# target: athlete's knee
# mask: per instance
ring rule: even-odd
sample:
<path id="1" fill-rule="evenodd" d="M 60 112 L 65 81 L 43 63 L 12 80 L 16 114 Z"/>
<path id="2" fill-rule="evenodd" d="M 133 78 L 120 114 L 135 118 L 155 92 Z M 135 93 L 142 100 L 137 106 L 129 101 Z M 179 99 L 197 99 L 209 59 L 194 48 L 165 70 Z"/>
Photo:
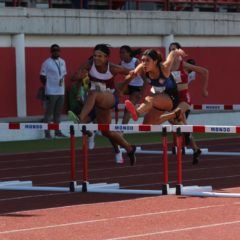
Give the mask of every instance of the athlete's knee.
<path id="1" fill-rule="evenodd" d="M 145 99 L 146 102 L 151 103 L 152 103 L 153 99 L 151 96 L 146 96 Z"/>

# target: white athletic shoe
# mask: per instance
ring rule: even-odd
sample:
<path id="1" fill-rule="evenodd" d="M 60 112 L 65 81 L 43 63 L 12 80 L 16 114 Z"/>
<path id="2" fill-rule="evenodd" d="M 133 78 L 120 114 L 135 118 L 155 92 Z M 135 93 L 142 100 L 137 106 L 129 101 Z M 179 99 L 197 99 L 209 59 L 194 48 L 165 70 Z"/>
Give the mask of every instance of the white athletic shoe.
<path id="1" fill-rule="evenodd" d="M 88 149 L 90 150 L 94 149 L 95 145 L 95 140 L 94 142 L 95 137 L 95 133 L 93 132 L 92 131 L 92 136 L 88 137 Z"/>
<path id="2" fill-rule="evenodd" d="M 122 157 L 122 153 L 120 150 L 120 152 L 115 154 L 115 162 L 118 164 L 123 164 L 124 162 L 123 155 Z"/>

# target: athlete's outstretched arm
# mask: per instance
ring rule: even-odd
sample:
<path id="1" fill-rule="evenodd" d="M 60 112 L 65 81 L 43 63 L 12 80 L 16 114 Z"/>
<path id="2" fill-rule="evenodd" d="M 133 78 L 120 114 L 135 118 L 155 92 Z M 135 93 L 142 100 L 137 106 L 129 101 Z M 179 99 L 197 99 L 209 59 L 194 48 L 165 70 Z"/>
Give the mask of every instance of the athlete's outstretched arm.
<path id="1" fill-rule="evenodd" d="M 90 61 L 87 61 L 87 62 L 81 65 L 76 72 L 73 72 L 75 73 L 71 76 L 71 80 L 74 81 L 80 81 L 85 77 L 86 77 L 91 67 L 91 65 Z"/>
<path id="2" fill-rule="evenodd" d="M 185 52 L 181 49 L 178 49 L 171 51 L 168 55 L 166 59 L 162 64 L 163 68 L 162 67 L 163 72 L 166 77 L 170 76 L 173 63 L 176 57 L 184 57 L 186 56 Z"/>
<path id="3" fill-rule="evenodd" d="M 200 74 L 201 76 L 202 82 L 203 80 L 202 95 L 205 97 L 209 96 L 208 95 L 208 85 L 209 71 L 205 68 L 197 65 L 193 65 L 186 62 L 183 62 L 183 66 L 185 70 L 190 71 L 195 71 L 195 72 Z"/>
<path id="4" fill-rule="evenodd" d="M 143 69 L 142 63 L 141 65 L 140 63 L 134 70 L 127 70 L 129 71 L 127 75 L 125 76 L 124 83 L 123 81 L 120 87 L 119 85 L 119 92 L 122 93 L 126 90 L 128 85 L 131 81 L 132 80 L 137 76 L 140 75 L 142 75 Z"/>

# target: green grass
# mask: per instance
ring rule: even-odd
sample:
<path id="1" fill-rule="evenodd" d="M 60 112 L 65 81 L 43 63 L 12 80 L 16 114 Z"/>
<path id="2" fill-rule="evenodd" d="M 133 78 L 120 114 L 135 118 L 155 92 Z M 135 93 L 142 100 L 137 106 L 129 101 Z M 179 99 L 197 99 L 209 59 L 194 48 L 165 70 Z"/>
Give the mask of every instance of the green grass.
<path id="1" fill-rule="evenodd" d="M 45 140 L 44 139 L 38 140 L 19 141 L 5 142 L 0 142 L 0 153 L 11 153 L 34 152 L 48 151 L 59 150 L 63 150 L 70 149 L 70 144 L 69 137 L 65 139 L 61 139 Z M 137 145 L 146 144 L 157 143 L 161 143 L 161 133 L 138 133 L 136 134 L 128 134 L 124 135 L 125 139 L 130 142 L 129 143 Z M 193 137 L 197 140 L 213 139 L 224 138 L 234 138 L 239 136 L 236 134 L 231 134 L 199 133 L 195 133 Z M 96 136 L 95 141 L 97 147 L 109 147 L 111 146 L 108 140 L 104 137 L 100 136 Z M 76 144 L 77 148 L 81 148 L 81 138 L 77 138 Z M 169 142 L 173 141 L 172 140 L 172 134 L 169 134 Z"/>

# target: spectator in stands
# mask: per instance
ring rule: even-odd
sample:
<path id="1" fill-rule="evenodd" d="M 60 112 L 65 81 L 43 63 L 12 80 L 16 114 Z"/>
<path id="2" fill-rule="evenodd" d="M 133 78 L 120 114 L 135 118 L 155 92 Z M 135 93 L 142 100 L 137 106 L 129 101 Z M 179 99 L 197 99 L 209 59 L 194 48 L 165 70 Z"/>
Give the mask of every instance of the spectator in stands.
<path id="1" fill-rule="evenodd" d="M 195 71 L 196 73 L 200 74 L 203 82 L 202 95 L 207 98 L 208 94 L 207 88 L 208 86 L 208 71 L 207 69 L 200 66 L 194 65 L 185 61 L 184 61 L 182 57 L 177 57 L 174 61 L 172 65 L 171 72 L 174 79 L 177 84 L 179 95 L 179 103 L 178 107 L 181 109 L 184 114 L 183 116 L 183 120 L 182 120 L 184 124 L 187 124 L 186 118 L 187 118 L 190 112 L 191 100 L 189 90 L 189 73 L 191 73 L 191 71 Z M 199 147 L 197 145 L 193 138 L 189 133 L 185 133 L 185 144 L 187 145 L 191 144 L 194 153 L 193 154 L 193 164 L 197 164 L 200 156 L 201 155 L 201 151 Z M 170 44 L 169 48 L 169 52 L 174 51 L 177 49 L 181 49 L 181 45 L 177 42 L 174 42 Z"/>
<path id="2" fill-rule="evenodd" d="M 70 119 L 76 122 L 82 123 L 86 123 L 86 118 L 95 105 L 96 111 L 96 115 L 97 123 L 107 124 L 111 124 L 111 118 L 112 110 L 117 103 L 118 105 L 118 98 L 116 92 L 114 81 L 114 77 L 118 74 L 124 75 L 128 75 L 129 70 L 119 65 L 114 64 L 109 61 L 110 53 L 110 49 L 108 45 L 104 44 L 99 44 L 94 47 L 93 53 L 93 58 L 82 65 L 74 75 L 73 78 L 80 81 L 88 74 L 90 80 L 91 86 L 90 91 L 89 89 L 87 100 L 81 112 L 78 116 L 71 111 L 68 112 Z M 129 144 L 122 136 L 119 132 L 113 131 L 103 131 L 102 134 L 109 139 L 114 146 L 115 152 L 118 151 L 118 144 L 125 149 L 128 155 L 131 165 L 135 165 L 136 159 L 135 155 L 136 147 Z"/>
<path id="3" fill-rule="evenodd" d="M 120 58 L 121 60 L 120 65 L 124 66 L 126 68 L 131 70 L 135 69 L 140 62 L 138 58 L 134 57 L 140 54 L 141 53 L 141 49 L 132 50 L 130 46 L 126 45 L 124 45 L 120 47 Z M 129 99 L 134 105 L 138 103 L 141 99 L 144 88 L 143 89 L 144 82 L 141 76 L 138 76 L 132 80 L 128 85 L 126 91 L 125 89 L 124 94 L 129 96 Z M 125 108 L 122 123 L 125 124 L 129 123 L 130 117 L 130 113 Z"/>
<path id="4" fill-rule="evenodd" d="M 60 46 L 54 43 L 50 48 L 51 56 L 42 63 L 40 74 L 40 79 L 42 83 L 45 87 L 46 101 L 46 107 L 43 121 L 46 123 L 53 121 L 55 123 L 59 123 L 62 110 L 63 110 L 64 102 L 65 86 L 64 80 L 67 73 L 66 66 L 64 59 L 60 58 Z M 60 130 L 55 130 L 55 137 L 65 137 Z M 51 135 L 49 130 L 45 130 L 45 139 L 51 139 Z"/>

